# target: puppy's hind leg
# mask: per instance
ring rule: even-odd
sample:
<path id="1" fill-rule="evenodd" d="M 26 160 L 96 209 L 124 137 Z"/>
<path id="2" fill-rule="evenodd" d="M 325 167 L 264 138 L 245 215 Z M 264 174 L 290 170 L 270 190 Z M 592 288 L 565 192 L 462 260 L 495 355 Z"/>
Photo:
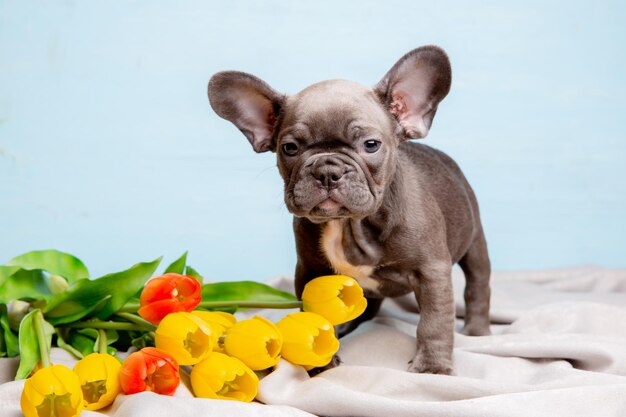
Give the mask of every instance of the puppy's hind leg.
<path id="1" fill-rule="evenodd" d="M 490 281 L 491 268 L 484 234 L 481 229 L 481 233 L 477 236 L 464 256 L 458 263 L 463 271 L 466 278 L 466 285 L 464 293 L 465 307 L 465 324 L 461 333 L 472 336 L 481 336 L 491 334 L 489 327 L 490 292 L 489 279 Z"/>

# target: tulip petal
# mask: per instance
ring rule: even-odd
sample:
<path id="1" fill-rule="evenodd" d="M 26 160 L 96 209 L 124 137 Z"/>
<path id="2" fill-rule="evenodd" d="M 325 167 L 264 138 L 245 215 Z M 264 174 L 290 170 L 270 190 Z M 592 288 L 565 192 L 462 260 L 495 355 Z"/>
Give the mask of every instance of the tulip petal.
<path id="1" fill-rule="evenodd" d="M 125 394 L 132 394 L 145 391 L 147 388 L 145 381 L 148 373 L 146 364 L 142 356 L 137 351 L 128 357 L 125 361 L 120 372 L 120 381 L 122 389 Z"/>
<path id="2" fill-rule="evenodd" d="M 351 320 L 362 314 L 367 303 L 362 290 L 357 281 L 347 276 L 341 275 L 334 275 L 332 276 L 325 276 L 316 278 L 307 283 L 302 294 L 303 307 L 304 311 L 313 312 L 321 315 L 330 321 L 334 326 Z"/>
<path id="3" fill-rule="evenodd" d="M 219 352 L 223 352 L 223 347 L 219 339 L 225 334 L 227 329 L 233 326 L 237 321 L 234 315 L 225 312 L 211 311 L 201 311 L 195 310 L 190 313 L 203 320 L 211 330 L 211 334 L 213 350 Z"/>
<path id="4" fill-rule="evenodd" d="M 142 306 L 157 301 L 172 298 L 172 294 L 176 287 L 176 283 L 174 280 L 167 277 L 162 276 L 151 279 L 147 282 L 142 291 L 140 297 L 140 303 Z"/>
<path id="5" fill-rule="evenodd" d="M 274 365 L 278 362 L 283 340 L 280 332 L 274 323 L 260 316 L 256 316 L 250 319 L 240 321 L 227 330 L 224 340 L 224 349 L 230 355 L 239 359 L 252 369 L 257 370 L 265 369 Z"/>
<path id="6" fill-rule="evenodd" d="M 184 311 L 183 307 L 180 303 L 173 299 L 165 299 L 148 304 L 139 308 L 138 313 L 141 317 L 153 324 L 158 324 L 163 318 L 169 314 L 176 312 Z"/>
<path id="7" fill-rule="evenodd" d="M 202 311 L 196 310 L 191 313 L 207 322 L 212 322 L 217 323 L 221 325 L 226 328 L 232 327 L 237 321 L 236 317 L 230 313 L 218 311 Z"/>
<path id="8" fill-rule="evenodd" d="M 307 367 L 318 367 L 327 365 L 339 348 L 339 342 L 334 333 L 334 329 L 329 320 L 317 314 L 308 312 L 299 312 L 290 314 L 277 323 L 277 325 L 284 337 L 284 343 L 282 351 L 282 357 L 294 364 L 301 365 Z"/>
<path id="9" fill-rule="evenodd" d="M 191 277 L 174 273 L 168 273 L 147 282 L 142 292 L 140 298 L 140 303 L 141 307 L 138 312 L 143 318 L 157 325 L 159 321 L 168 314 L 173 312 L 184 311 L 188 312 L 194 309 L 201 300 L 201 286 L 199 282 Z"/>
<path id="10" fill-rule="evenodd" d="M 193 365 L 206 357 L 212 351 L 213 341 L 210 328 L 203 320 L 196 316 L 186 312 L 176 312 L 168 315 L 160 322 L 156 331 L 156 346 L 172 355 L 180 365 Z"/>
<path id="11" fill-rule="evenodd" d="M 74 367 L 74 372 L 78 375 L 81 385 L 86 409 L 91 410 L 98 410 L 112 403 L 117 395 L 121 390 L 119 381 L 120 377 L 121 363 L 114 356 L 107 354 L 93 353 L 81 359 Z"/>
<path id="12" fill-rule="evenodd" d="M 62 365 L 56 365 L 38 370 L 34 375 L 26 380 L 20 402 L 23 413 L 27 417 L 74 417 L 78 415 L 82 409 L 83 405 L 83 398 L 78 377 L 68 368 Z"/>
<path id="13" fill-rule="evenodd" d="M 254 372 L 238 359 L 219 353 L 214 353 L 203 361 L 194 366 L 191 373 L 191 382 L 194 393 L 197 397 L 246 401 L 252 401 L 257 394 L 258 384 L 258 378 Z"/>
<path id="14" fill-rule="evenodd" d="M 179 384 L 180 379 L 178 365 L 171 356 L 159 349 L 148 347 L 132 354 L 127 358 L 122 367 L 120 377 L 120 384 L 125 394 L 131 394 L 148 390 L 165 395 L 173 395 Z"/>

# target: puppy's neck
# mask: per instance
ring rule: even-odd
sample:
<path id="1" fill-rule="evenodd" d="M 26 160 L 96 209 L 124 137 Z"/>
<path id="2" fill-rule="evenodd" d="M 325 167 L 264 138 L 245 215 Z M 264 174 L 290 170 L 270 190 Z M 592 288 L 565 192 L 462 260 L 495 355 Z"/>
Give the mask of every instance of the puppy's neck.
<path id="1" fill-rule="evenodd" d="M 396 228 L 403 224 L 403 220 L 407 214 L 406 201 L 403 194 L 406 192 L 402 187 L 404 173 L 403 175 L 402 165 L 398 163 L 393 172 L 391 179 L 385 188 L 381 203 L 376 212 L 361 220 L 367 228 L 376 230 L 377 238 L 380 242 L 386 241 Z"/>
<path id="2" fill-rule="evenodd" d="M 379 258 L 377 248 L 372 245 L 363 235 L 362 225 L 360 220 L 345 219 L 343 220 L 331 220 L 323 225 L 320 244 L 323 252 L 335 272 L 355 278 L 363 288 L 374 290 L 378 289 L 378 282 L 371 277 Z M 347 244 L 346 240 L 352 242 Z"/>

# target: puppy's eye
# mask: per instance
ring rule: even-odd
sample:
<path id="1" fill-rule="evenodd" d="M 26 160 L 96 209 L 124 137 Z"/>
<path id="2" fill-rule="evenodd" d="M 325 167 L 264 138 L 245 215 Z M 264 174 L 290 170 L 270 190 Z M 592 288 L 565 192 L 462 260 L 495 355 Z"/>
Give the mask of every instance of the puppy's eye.
<path id="1" fill-rule="evenodd" d="M 366 140 L 363 145 L 366 152 L 370 153 L 374 153 L 379 150 L 381 146 L 381 142 L 377 140 Z"/>
<path id="2" fill-rule="evenodd" d="M 291 143 L 286 143 L 282 145 L 282 149 L 283 153 L 289 156 L 295 156 L 298 152 L 298 147 L 295 143 L 289 142 Z"/>

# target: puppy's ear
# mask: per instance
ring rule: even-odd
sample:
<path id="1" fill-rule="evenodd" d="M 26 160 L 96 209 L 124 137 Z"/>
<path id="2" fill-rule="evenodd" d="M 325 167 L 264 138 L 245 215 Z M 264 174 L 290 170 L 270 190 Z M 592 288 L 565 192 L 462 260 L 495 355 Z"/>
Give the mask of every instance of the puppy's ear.
<path id="1" fill-rule="evenodd" d="M 285 97 L 272 89 L 268 84 L 256 77 L 247 73 L 232 71 L 226 71 L 215 74 L 210 80 L 208 86 L 208 94 L 211 107 L 221 117 L 233 123 L 247 138 L 256 152 L 264 152 L 270 150 L 274 151 L 273 135 L 278 113 Z"/>
<path id="2" fill-rule="evenodd" d="M 396 119 L 404 131 L 405 139 L 426 137 L 430 128 L 439 103 L 449 92 L 451 81 L 451 68 L 449 60 L 446 54 L 441 48 L 434 46 L 425 46 L 413 50 L 406 54 L 394 65 L 373 89 L 383 103 Z"/>

